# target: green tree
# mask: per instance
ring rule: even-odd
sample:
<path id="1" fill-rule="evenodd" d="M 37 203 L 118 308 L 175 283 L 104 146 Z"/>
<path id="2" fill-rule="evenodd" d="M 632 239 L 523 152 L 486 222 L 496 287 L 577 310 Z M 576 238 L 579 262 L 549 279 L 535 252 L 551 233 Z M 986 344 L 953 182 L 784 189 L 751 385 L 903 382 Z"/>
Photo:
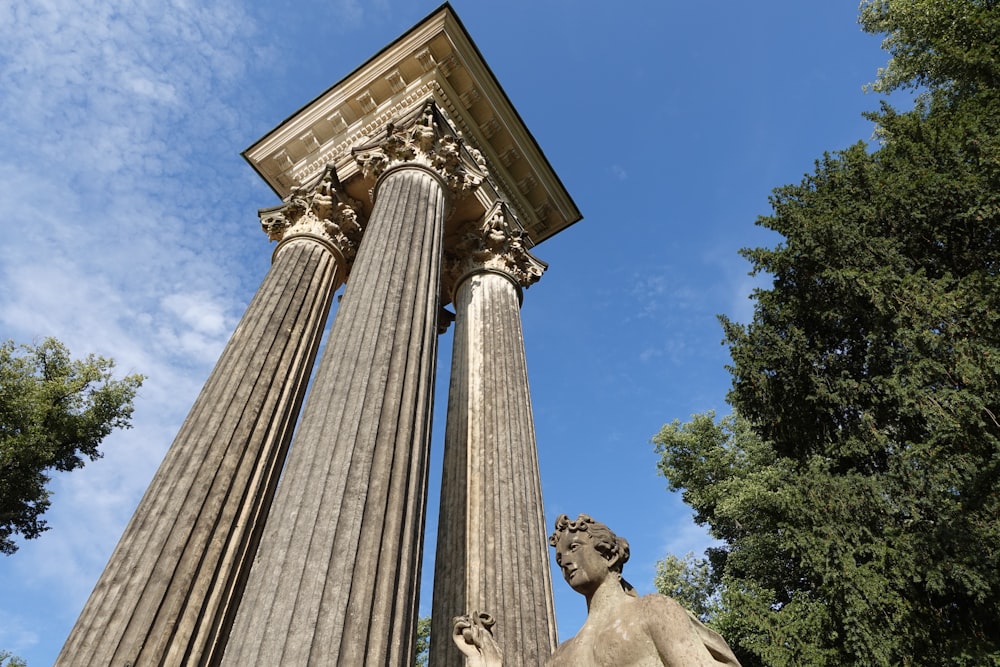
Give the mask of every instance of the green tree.
<path id="1" fill-rule="evenodd" d="M 41 516 L 50 505 L 49 472 L 73 470 L 102 455 L 98 448 L 102 440 L 116 428 L 129 428 L 133 408 L 132 401 L 144 378 L 133 374 L 118 381 L 112 377 L 114 361 L 91 355 L 82 360 L 73 360 L 65 346 L 51 337 L 36 346 L 18 345 L 10 341 L 0 344 L 0 552 L 12 555 L 18 548 L 12 537 L 18 533 L 25 539 L 32 539 L 48 528 Z"/>
<path id="2" fill-rule="evenodd" d="M 431 617 L 419 617 L 417 625 L 416 640 L 415 663 L 416 667 L 427 667 L 429 654 L 430 637 L 431 629 Z"/>
<path id="3" fill-rule="evenodd" d="M 901 113 L 887 106 L 869 116 L 878 124 L 882 145 L 872 152 L 863 143 L 823 157 L 801 183 L 776 189 L 771 199 L 774 213 L 757 222 L 784 237 L 775 247 L 743 250 L 756 272 L 772 276 L 772 287 L 756 291 L 754 319 L 746 326 L 722 318 L 732 358 L 732 416 L 717 421 L 710 413 L 666 426 L 655 438 L 664 474 L 724 546 L 707 552 L 720 609 L 712 620 L 746 665 L 1000 665 L 1000 338 L 1000 51 L 1000 2 L 885 0 L 862 3 L 861 23 L 867 30 L 885 32 L 892 61 L 880 75 L 878 89 L 927 86 L 912 111 Z"/>
<path id="4" fill-rule="evenodd" d="M 696 557 L 692 551 L 681 558 L 671 554 L 657 563 L 656 573 L 654 577 L 654 586 L 659 593 L 673 598 L 696 615 L 704 622 L 713 623 L 718 613 L 717 584 L 711 579 L 711 569 L 707 560 Z"/>
<path id="5" fill-rule="evenodd" d="M 783 590 L 785 576 L 795 565 L 782 525 L 783 513 L 794 508 L 795 498 L 790 489 L 794 468 L 789 461 L 777 457 L 773 449 L 758 437 L 748 421 L 729 415 L 717 421 L 710 411 L 682 424 L 678 421 L 665 425 L 653 439 L 661 458 L 657 469 L 668 479 L 670 489 L 682 491 L 683 500 L 694 509 L 696 522 L 708 526 L 711 534 L 725 544 L 707 549 L 707 561 L 688 557 L 681 564 L 685 570 L 657 584 L 660 592 L 677 597 L 724 636 L 743 665 L 822 664 L 821 650 L 811 644 L 810 629 L 802 621 L 804 598 L 799 597 L 792 606 L 775 593 Z"/>
<path id="6" fill-rule="evenodd" d="M 27 667 L 27 663 L 21 658 L 12 654 L 10 651 L 0 650 L 0 667 Z"/>
<path id="7" fill-rule="evenodd" d="M 875 91 L 887 92 L 900 88 L 915 88 L 927 85 L 933 89 L 965 93 L 1000 88 L 1000 4 L 995 0 L 865 0 L 861 3 L 860 23 L 867 32 L 884 35 L 883 47 L 892 57 L 872 87 Z"/>

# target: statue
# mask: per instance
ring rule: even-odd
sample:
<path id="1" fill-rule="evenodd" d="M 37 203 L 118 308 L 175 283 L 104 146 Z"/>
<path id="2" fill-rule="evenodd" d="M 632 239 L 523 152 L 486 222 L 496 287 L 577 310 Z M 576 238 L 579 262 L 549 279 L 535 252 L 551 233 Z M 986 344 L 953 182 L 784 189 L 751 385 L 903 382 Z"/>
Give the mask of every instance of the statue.
<path id="1" fill-rule="evenodd" d="M 629 557 L 629 547 L 626 540 L 615 535 L 606 525 L 582 514 L 574 521 L 562 514 L 556 521 L 555 531 L 548 540 L 556 550 L 556 560 L 570 586 L 587 599 L 588 616 L 579 633 L 561 645 L 546 663 L 547 667 L 702 667 L 739 666 L 739 662 L 720 635 L 708 628 L 671 598 L 655 593 L 640 598 L 622 576 L 622 569 Z M 502 667 L 502 656 L 489 629 L 495 621 L 488 615 L 475 612 L 470 616 L 456 617 L 453 639 L 467 659 L 468 667 Z"/>
<path id="2" fill-rule="evenodd" d="M 496 623 L 491 615 L 474 611 L 467 615 L 453 618 L 453 639 L 460 650 L 466 657 L 466 667 L 502 667 L 503 655 L 492 635 L 491 628 Z"/>

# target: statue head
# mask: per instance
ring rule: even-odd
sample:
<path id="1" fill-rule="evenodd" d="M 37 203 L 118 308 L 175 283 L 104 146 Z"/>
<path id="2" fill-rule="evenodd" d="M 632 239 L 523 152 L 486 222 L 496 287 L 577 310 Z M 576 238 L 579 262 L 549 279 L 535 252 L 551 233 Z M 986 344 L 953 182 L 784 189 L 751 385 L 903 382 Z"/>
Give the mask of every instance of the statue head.
<path id="1" fill-rule="evenodd" d="M 555 548 L 557 561 L 568 583 L 577 591 L 586 594 L 589 587 L 593 584 L 599 584 L 608 576 L 614 576 L 628 594 L 635 595 L 634 589 L 622 577 L 622 570 L 630 555 L 628 541 L 612 533 L 608 526 L 581 513 L 576 520 L 570 520 L 567 515 L 560 515 L 555 522 L 555 531 L 549 538 L 549 544 Z M 577 553 L 580 548 L 589 549 L 600 558 L 591 558 L 586 552 L 581 555 Z"/>

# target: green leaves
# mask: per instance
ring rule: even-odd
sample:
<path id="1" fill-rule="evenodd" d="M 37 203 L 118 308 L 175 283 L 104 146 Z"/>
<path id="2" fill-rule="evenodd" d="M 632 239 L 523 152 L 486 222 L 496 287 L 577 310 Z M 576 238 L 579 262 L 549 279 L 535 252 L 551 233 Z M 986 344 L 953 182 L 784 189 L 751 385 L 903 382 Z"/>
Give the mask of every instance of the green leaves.
<path id="1" fill-rule="evenodd" d="M 0 344 L 0 552 L 11 554 L 18 549 L 11 536 L 19 534 L 26 539 L 35 538 L 47 528 L 41 516 L 50 504 L 47 486 L 50 470 L 69 471 L 83 466 L 86 459 L 94 460 L 101 455 L 98 448 L 102 440 L 116 428 L 129 428 L 133 408 L 132 401 L 143 380 L 141 375 L 130 375 L 121 380 L 113 380 L 114 361 L 91 355 L 82 360 L 71 360 L 68 350 L 59 341 L 49 338 L 36 346 L 16 345 L 11 340 Z"/>
<path id="2" fill-rule="evenodd" d="M 682 559 L 672 554 L 657 563 L 654 585 L 658 592 L 674 599 L 704 622 L 711 624 L 719 611 L 718 584 L 712 581 L 710 565 L 706 560 L 697 558 L 690 552 Z"/>
<path id="3" fill-rule="evenodd" d="M 772 276 L 771 288 L 756 290 L 754 318 L 746 326 L 721 318 L 731 357 L 733 416 L 718 420 L 710 413 L 664 427 L 655 438 L 661 471 L 723 546 L 708 551 L 712 620 L 746 665 L 1000 665 L 1000 433 L 1000 90 L 999 3 L 986 1 L 874 0 L 862 4 L 862 23 L 868 30 L 885 31 L 893 58 L 878 87 L 931 86 L 911 112 L 901 113 L 887 106 L 868 116 L 878 123 L 882 146 L 873 151 L 862 143 L 823 156 L 799 184 L 777 187 L 771 198 L 773 212 L 757 222 L 784 237 L 777 246 L 743 250 L 754 272 Z M 701 570 L 685 563 L 688 580 Z"/>
<path id="4" fill-rule="evenodd" d="M 21 658 L 12 654 L 11 652 L 4 650 L 0 650 L 0 667 L 27 667 L 27 663 Z"/>
<path id="5" fill-rule="evenodd" d="M 415 663 L 416 667 L 427 667 L 429 655 L 429 650 L 431 627 L 431 617 L 419 617 L 417 623 L 416 634 Z"/>
<path id="6" fill-rule="evenodd" d="M 878 80 L 870 87 L 879 92 L 887 92 L 900 88 L 913 88 L 927 86 L 962 92 L 972 92 L 1000 85 L 1000 5 L 994 0 L 864 0 L 861 4 L 859 22 L 866 32 L 885 35 L 882 47 L 892 55 L 887 67 L 879 71 Z"/>

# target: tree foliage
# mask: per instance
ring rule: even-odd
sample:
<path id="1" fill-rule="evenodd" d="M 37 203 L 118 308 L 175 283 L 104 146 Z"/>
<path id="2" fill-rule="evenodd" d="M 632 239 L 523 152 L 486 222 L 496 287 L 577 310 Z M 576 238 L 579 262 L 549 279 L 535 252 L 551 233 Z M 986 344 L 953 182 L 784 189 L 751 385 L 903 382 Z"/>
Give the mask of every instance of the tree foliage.
<path id="1" fill-rule="evenodd" d="M 886 32 L 891 59 L 878 87 L 928 86 L 912 111 L 899 112 L 886 105 L 870 116 L 879 126 L 882 145 L 874 152 L 862 143 L 823 157 L 801 183 L 774 190 L 771 213 L 757 222 L 784 237 L 775 247 L 743 250 L 754 271 L 773 277 L 772 287 L 756 291 L 754 319 L 745 326 L 722 318 L 731 357 L 733 415 L 717 421 L 711 413 L 665 426 L 655 438 L 662 472 L 725 546 L 709 550 L 710 577 L 720 605 L 713 621 L 746 665 L 1000 665 L 1000 204 L 1000 52 L 1000 6 L 987 1 L 864 1 L 861 19 L 866 30 Z"/>
<path id="2" fill-rule="evenodd" d="M 21 658 L 5 650 L 0 650 L 0 667 L 27 667 L 27 663 Z"/>
<path id="3" fill-rule="evenodd" d="M 48 527 L 41 516 L 50 505 L 50 493 L 47 487 L 50 470 L 69 471 L 83 466 L 86 459 L 93 460 L 101 456 L 98 446 L 113 429 L 129 427 L 133 406 L 132 401 L 143 379 L 140 375 L 130 375 L 118 381 L 112 377 L 114 361 L 91 355 L 82 360 L 73 360 L 65 346 L 51 337 L 36 346 L 18 345 L 10 341 L 0 344 L 0 552 L 10 554 L 18 550 L 12 536 L 19 534 L 25 539 L 35 538 Z"/>
<path id="4" fill-rule="evenodd" d="M 795 468 L 789 460 L 777 457 L 772 447 L 760 439 L 747 421 L 730 415 L 717 421 L 711 412 L 695 416 L 690 422 L 666 424 L 653 439 L 661 459 L 658 466 L 672 490 L 682 490 L 683 500 L 694 509 L 697 523 L 708 526 L 712 535 L 726 544 L 707 549 L 708 561 L 686 559 L 680 563 L 685 571 L 673 577 L 672 591 L 657 581 L 659 592 L 675 596 L 723 635 L 743 665 L 799 665 L 822 664 L 821 651 L 811 643 L 811 619 L 802 618 L 811 606 L 801 594 L 792 605 L 789 591 L 784 590 L 786 576 L 795 569 L 795 559 L 784 523 L 784 513 L 794 511 L 797 499 L 791 488 Z M 702 569 L 708 565 L 707 577 Z"/>
<path id="5" fill-rule="evenodd" d="M 719 586 L 711 578 L 711 569 L 707 560 L 696 557 L 693 552 L 689 552 L 682 559 L 671 553 L 657 564 L 654 585 L 658 592 L 674 599 L 704 622 L 713 624 L 719 611 L 716 592 Z"/>
<path id="6" fill-rule="evenodd" d="M 878 79 L 871 87 L 877 91 L 888 92 L 900 88 L 930 87 L 938 90 L 949 89 L 961 92 L 1000 88 L 1000 2 L 991 0 L 862 0 L 860 14 L 860 23 L 867 32 L 884 35 L 883 47 L 891 56 L 888 65 L 879 71 Z"/>
<path id="7" fill-rule="evenodd" d="M 431 628 L 431 617 L 420 617 L 417 622 L 416 637 L 415 662 L 416 667 L 427 667 L 429 656 L 429 652 Z"/>

